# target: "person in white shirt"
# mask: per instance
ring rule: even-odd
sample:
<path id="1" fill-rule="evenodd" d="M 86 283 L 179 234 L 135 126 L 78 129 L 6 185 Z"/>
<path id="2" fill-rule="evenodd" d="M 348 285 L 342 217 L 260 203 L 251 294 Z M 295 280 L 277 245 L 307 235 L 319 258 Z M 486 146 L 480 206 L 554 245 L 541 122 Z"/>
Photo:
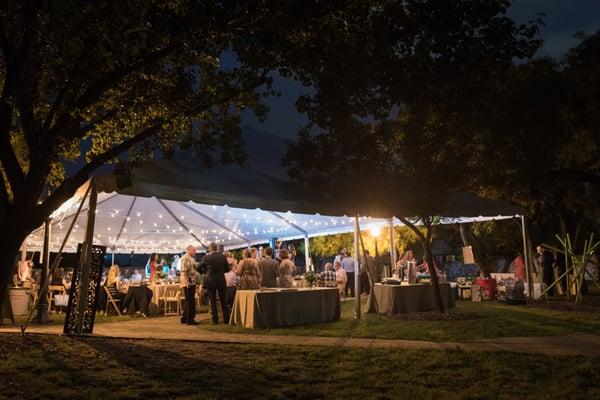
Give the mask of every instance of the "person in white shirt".
<path id="1" fill-rule="evenodd" d="M 132 285 L 139 284 L 140 284 L 142 280 L 142 277 L 137 268 L 131 276 L 130 280 Z"/>
<path id="2" fill-rule="evenodd" d="M 345 252 L 342 255 L 341 264 L 347 276 L 347 281 L 345 290 L 346 294 L 349 290 L 350 294 L 350 297 L 354 297 L 355 293 L 354 286 L 355 260 Z"/>

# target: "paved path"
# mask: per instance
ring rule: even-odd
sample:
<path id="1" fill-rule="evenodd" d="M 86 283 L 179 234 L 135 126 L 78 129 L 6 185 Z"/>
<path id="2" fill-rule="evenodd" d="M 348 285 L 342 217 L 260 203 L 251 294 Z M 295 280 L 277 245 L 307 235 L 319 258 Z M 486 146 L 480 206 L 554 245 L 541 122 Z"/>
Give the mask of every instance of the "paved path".
<path id="1" fill-rule="evenodd" d="M 138 319 L 127 321 L 100 323 L 95 326 L 94 336 L 133 339 L 148 339 L 179 340 L 207 342 L 274 344 L 376 348 L 457 350 L 470 351 L 501 351 L 553 355 L 582 355 L 592 357 L 600 357 L 600 336 L 586 335 L 551 337 L 533 337 L 501 338 L 462 342 L 432 342 L 426 341 L 328 337 L 298 336 L 216 332 L 193 326 L 181 325 L 176 317 L 164 317 L 162 318 Z M 62 325 L 29 325 L 27 333 L 44 334 L 62 334 Z M 0 333 L 15 333 L 20 332 L 19 326 L 0 326 Z M 209 324 L 205 318 L 202 324 Z"/>

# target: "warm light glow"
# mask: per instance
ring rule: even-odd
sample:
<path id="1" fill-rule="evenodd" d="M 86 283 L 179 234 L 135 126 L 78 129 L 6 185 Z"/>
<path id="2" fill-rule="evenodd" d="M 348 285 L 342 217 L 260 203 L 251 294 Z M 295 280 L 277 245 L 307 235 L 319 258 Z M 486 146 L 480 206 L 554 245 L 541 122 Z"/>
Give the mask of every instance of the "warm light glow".
<path id="1" fill-rule="evenodd" d="M 374 237 L 378 237 L 380 233 L 380 228 L 378 227 L 372 227 L 370 230 L 372 236 Z"/>

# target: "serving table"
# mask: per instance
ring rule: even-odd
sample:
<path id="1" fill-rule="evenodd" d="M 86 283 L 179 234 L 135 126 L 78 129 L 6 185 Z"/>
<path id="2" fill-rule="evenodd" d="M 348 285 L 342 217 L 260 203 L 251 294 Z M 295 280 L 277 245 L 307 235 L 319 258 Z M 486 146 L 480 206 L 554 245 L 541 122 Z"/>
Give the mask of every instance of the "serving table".
<path id="1" fill-rule="evenodd" d="M 437 309 L 434 296 L 434 288 L 432 284 L 391 285 L 376 283 L 373 288 L 374 293 L 375 309 L 377 313 L 390 315 L 403 313 L 429 311 Z M 445 308 L 451 308 L 456 306 L 449 283 L 439 284 L 443 304 Z"/>
<path id="2" fill-rule="evenodd" d="M 340 315 L 340 298 L 337 288 L 288 288 L 284 289 L 272 288 L 260 290 L 237 290 L 231 314 L 230 324 L 237 325 L 252 329 L 258 329 L 309 324 L 327 322 L 339 319 Z"/>

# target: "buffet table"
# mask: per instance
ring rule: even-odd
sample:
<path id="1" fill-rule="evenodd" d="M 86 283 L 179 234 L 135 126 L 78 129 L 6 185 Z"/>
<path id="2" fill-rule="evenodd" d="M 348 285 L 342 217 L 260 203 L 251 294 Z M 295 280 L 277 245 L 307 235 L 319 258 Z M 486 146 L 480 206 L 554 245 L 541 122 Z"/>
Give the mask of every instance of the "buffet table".
<path id="1" fill-rule="evenodd" d="M 375 309 L 377 313 L 389 315 L 403 313 L 429 311 L 437 309 L 432 285 L 389 285 L 377 283 L 373 287 L 374 293 Z M 449 283 L 439 284 L 442 300 L 445 308 L 451 308 L 456 306 Z"/>
<path id="2" fill-rule="evenodd" d="M 231 314 L 230 324 L 237 325 L 252 329 L 259 329 L 283 326 L 288 326 L 327 322 L 339 319 L 340 315 L 340 300 L 337 288 L 300 288 L 294 289 L 237 290 Z"/>

